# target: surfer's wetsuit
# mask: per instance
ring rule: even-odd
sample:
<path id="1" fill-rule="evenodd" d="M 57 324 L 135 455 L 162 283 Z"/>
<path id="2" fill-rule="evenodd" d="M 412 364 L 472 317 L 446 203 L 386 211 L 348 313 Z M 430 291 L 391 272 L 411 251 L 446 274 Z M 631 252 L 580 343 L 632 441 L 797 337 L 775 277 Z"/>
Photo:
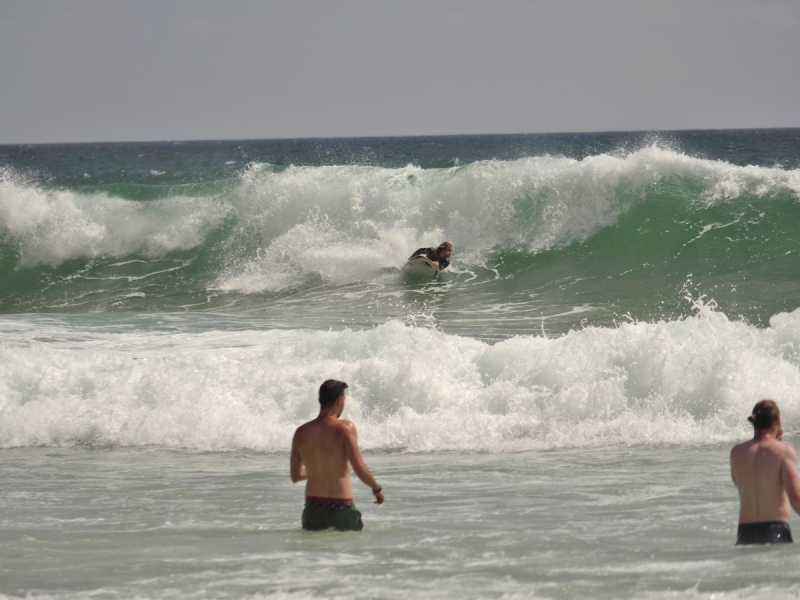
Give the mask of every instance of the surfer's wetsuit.
<path id="1" fill-rule="evenodd" d="M 772 522 L 763 522 L 743 524 L 739 524 L 738 528 L 736 545 L 756 545 L 786 543 L 793 543 L 790 528 L 788 523 L 774 521 Z"/>
<path id="2" fill-rule="evenodd" d="M 332 527 L 340 531 L 360 531 L 363 527 L 361 513 L 356 509 L 352 498 L 330 498 L 307 496 L 305 506 L 302 515 L 302 528 L 308 530 L 322 530 Z"/>
<path id="3" fill-rule="evenodd" d="M 421 248 L 417 250 L 412 254 L 410 258 L 417 256 L 422 255 L 426 256 L 429 260 L 433 261 L 438 262 L 440 271 L 446 268 L 451 262 L 447 259 L 440 258 L 437 254 L 437 248 L 431 248 Z"/>

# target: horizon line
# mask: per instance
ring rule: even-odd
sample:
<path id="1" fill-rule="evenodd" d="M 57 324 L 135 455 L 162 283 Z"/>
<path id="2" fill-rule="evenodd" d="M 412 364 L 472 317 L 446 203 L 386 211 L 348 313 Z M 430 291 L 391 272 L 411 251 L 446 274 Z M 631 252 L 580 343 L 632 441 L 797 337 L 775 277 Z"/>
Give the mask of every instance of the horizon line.
<path id="1" fill-rule="evenodd" d="M 800 130 L 800 125 L 791 127 L 756 127 L 734 128 L 699 128 L 677 129 L 647 129 L 543 132 L 436 134 L 394 135 L 313 136 L 282 137 L 226 138 L 202 138 L 147 140 L 106 140 L 59 142 L 22 142 L 0 143 L 0 147 L 17 146 L 117 144 L 162 144 L 226 142 L 285 141 L 336 140 L 375 140 L 398 139 L 443 138 L 472 137 L 494 137 L 572 135 L 646 134 L 679 133 L 697 133 L 751 131 L 782 131 Z"/>

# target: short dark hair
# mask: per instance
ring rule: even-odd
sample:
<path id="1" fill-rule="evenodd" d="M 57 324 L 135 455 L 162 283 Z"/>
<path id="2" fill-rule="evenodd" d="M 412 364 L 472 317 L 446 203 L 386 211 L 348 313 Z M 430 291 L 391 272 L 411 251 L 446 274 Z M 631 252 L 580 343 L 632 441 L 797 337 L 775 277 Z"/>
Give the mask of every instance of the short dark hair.
<path id="1" fill-rule="evenodd" d="M 753 408 L 751 416 L 748 417 L 748 421 L 752 423 L 755 430 L 762 430 L 770 428 L 774 422 L 776 418 L 780 418 L 780 411 L 776 403 L 771 400 L 766 399 L 757 403 Z"/>
<path id="2" fill-rule="evenodd" d="M 323 382 L 319 389 L 319 402 L 322 408 L 326 408 L 332 406 L 340 396 L 344 395 L 345 391 L 348 387 L 348 383 L 336 380 L 330 379 Z"/>

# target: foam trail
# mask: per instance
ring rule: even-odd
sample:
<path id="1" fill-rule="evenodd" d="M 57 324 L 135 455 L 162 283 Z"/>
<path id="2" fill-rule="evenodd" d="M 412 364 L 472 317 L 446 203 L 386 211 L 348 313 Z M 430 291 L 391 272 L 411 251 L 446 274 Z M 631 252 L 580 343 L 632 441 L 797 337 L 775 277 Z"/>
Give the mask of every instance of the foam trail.
<path id="1" fill-rule="evenodd" d="M 746 416 L 756 401 L 767 396 L 779 402 L 788 426 L 800 419 L 800 311 L 776 315 L 767 330 L 728 320 L 725 315 L 703 308 L 697 316 L 674 322 L 628 323 L 614 329 L 588 328 L 556 338 L 517 337 L 493 344 L 393 322 L 364 331 L 213 331 L 167 335 L 154 331 L 125 332 L 73 330 L 66 321 L 7 317 L 0 321 L 4 340 L 0 348 L 0 447 L 93 444 L 113 446 L 162 446 L 210 450 L 247 449 L 285 453 L 295 426 L 316 414 L 315 390 L 325 377 L 345 379 L 353 388 L 346 414 L 358 424 L 364 448 L 418 452 L 453 450 L 505 451 L 614 444 L 665 444 L 698 445 L 736 440 L 747 434 Z"/>

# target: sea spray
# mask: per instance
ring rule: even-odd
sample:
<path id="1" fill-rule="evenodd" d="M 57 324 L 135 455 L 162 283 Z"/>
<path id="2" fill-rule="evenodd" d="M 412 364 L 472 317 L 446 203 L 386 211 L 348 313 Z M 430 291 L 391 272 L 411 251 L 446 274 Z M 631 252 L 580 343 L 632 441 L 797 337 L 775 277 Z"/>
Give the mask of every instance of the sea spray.
<path id="1" fill-rule="evenodd" d="M 756 401 L 766 396 L 778 401 L 788 424 L 800 417 L 800 311 L 775 316 L 771 326 L 762 330 L 700 305 L 697 315 L 677 321 L 624 323 L 614 328 L 590 327 L 553 338 L 519 335 L 493 345 L 423 327 L 413 327 L 394 321 L 368 330 L 320 331 L 205 331 L 189 334 L 96 327 L 90 332 L 71 332 L 68 322 L 43 320 L 32 317 L 5 318 L 0 360 L 0 444 L 4 447 L 47 445 L 158 446 L 220 451 L 243 449 L 284 453 L 296 425 L 316 415 L 316 389 L 323 379 L 333 377 L 348 381 L 352 390 L 346 414 L 360 426 L 362 445 L 370 450 L 439 451 L 451 450 L 495 452 L 620 444 L 662 444 L 697 445 L 734 441 L 747 433 L 746 415 Z M 190 316 L 173 316 L 174 325 Z"/>
<path id="2" fill-rule="evenodd" d="M 524 244 L 532 252 L 587 239 L 599 229 L 611 225 L 630 205 L 644 201 L 650 186 L 677 176 L 701 183 L 698 195 L 684 201 L 710 203 L 737 198 L 746 193 L 758 198 L 784 190 L 800 194 L 800 172 L 776 168 L 740 167 L 719 161 L 701 160 L 652 145 L 623 156 L 607 155 L 590 156 L 580 160 L 545 156 L 506 161 L 483 161 L 448 169 L 422 169 L 410 166 L 403 169 L 350 166 L 272 168 L 263 164 L 251 164 L 241 175 L 241 183 L 221 196 L 204 197 L 174 196 L 157 201 L 133 202 L 104 193 L 88 194 L 32 185 L 5 167 L 0 183 L 0 233 L 19 248 L 21 267 L 43 263 L 55 266 L 72 258 L 105 255 L 119 257 L 139 251 L 155 257 L 200 244 L 203 235 L 231 210 L 236 214 L 239 234 L 256 230 L 262 249 L 296 229 L 303 244 L 310 241 L 304 230 L 317 225 L 357 244 L 364 240 L 378 240 L 385 234 L 405 228 L 403 250 L 408 251 L 435 228 L 467 251 Z"/>
<path id="3" fill-rule="evenodd" d="M 16 268 L 28 268 L 42 264 L 56 267 L 67 261 L 82 258 L 110 257 L 119 258 L 137 254 L 149 257 L 160 257 L 176 251 L 193 248 L 200 244 L 209 231 L 219 226 L 230 209 L 222 202 L 213 198 L 174 197 L 145 202 L 130 201 L 103 193 L 87 194 L 66 190 L 43 188 L 30 183 L 5 169 L 0 175 L 0 240 L 16 250 L 17 258 Z"/>
<path id="4" fill-rule="evenodd" d="M 795 310 L 800 255 L 794 250 L 794 233 L 800 224 L 799 171 L 776 167 L 737 165 L 721 160 L 694 157 L 656 144 L 629 151 L 592 154 L 577 158 L 544 155 L 505 160 L 481 160 L 449 168 L 389 167 L 366 165 L 282 166 L 255 161 L 223 180 L 198 181 L 198 175 L 185 176 L 190 183 L 163 186 L 162 193 L 144 201 L 116 195 L 122 184 L 56 186 L 5 166 L 0 183 L 0 309 L 4 312 L 154 310 L 262 310 L 281 315 L 288 296 L 316 310 L 300 320 L 330 322 L 329 316 L 346 309 L 337 322 L 352 326 L 373 326 L 389 319 L 402 319 L 421 308 L 396 273 L 412 250 L 447 239 L 456 244 L 453 265 L 440 279 L 455 288 L 437 315 L 443 328 L 458 321 L 462 331 L 470 330 L 470 314 L 501 315 L 509 326 L 504 334 L 540 330 L 543 319 L 583 311 L 579 319 L 563 318 L 553 327 L 564 332 L 582 322 L 606 326 L 626 313 L 649 321 L 687 316 L 679 291 L 689 272 L 705 292 L 712 293 L 726 314 L 765 326 L 773 314 Z"/>
<path id="5" fill-rule="evenodd" d="M 372 268 L 358 270 L 364 279 L 380 268 L 398 264 L 397 255 L 404 257 L 419 245 L 437 243 L 443 237 L 453 241 L 470 263 L 482 262 L 487 251 L 499 248 L 513 248 L 535 254 L 551 248 L 584 241 L 603 228 L 613 225 L 629 207 L 647 201 L 647 194 L 657 183 L 682 178 L 675 183 L 686 192 L 676 200 L 688 207 L 706 207 L 720 201 L 736 199 L 745 193 L 759 198 L 783 189 L 796 195 L 800 190 L 800 172 L 752 167 L 738 167 L 718 161 L 699 160 L 653 146 L 623 156 L 599 155 L 578 160 L 545 156 L 508 161 L 485 161 L 448 169 L 388 169 L 373 167 L 294 167 L 277 171 L 266 165 L 253 165 L 243 176 L 243 184 L 236 201 L 242 234 L 256 232 L 263 253 L 240 264 L 239 258 L 220 279 L 222 289 L 242 288 L 254 292 L 254 274 L 258 271 L 266 289 L 275 287 L 268 274 L 276 268 L 275 256 L 291 263 L 298 271 L 322 273 L 326 280 L 349 283 L 354 275 L 337 278 L 342 266 L 366 255 L 372 256 Z"/>

